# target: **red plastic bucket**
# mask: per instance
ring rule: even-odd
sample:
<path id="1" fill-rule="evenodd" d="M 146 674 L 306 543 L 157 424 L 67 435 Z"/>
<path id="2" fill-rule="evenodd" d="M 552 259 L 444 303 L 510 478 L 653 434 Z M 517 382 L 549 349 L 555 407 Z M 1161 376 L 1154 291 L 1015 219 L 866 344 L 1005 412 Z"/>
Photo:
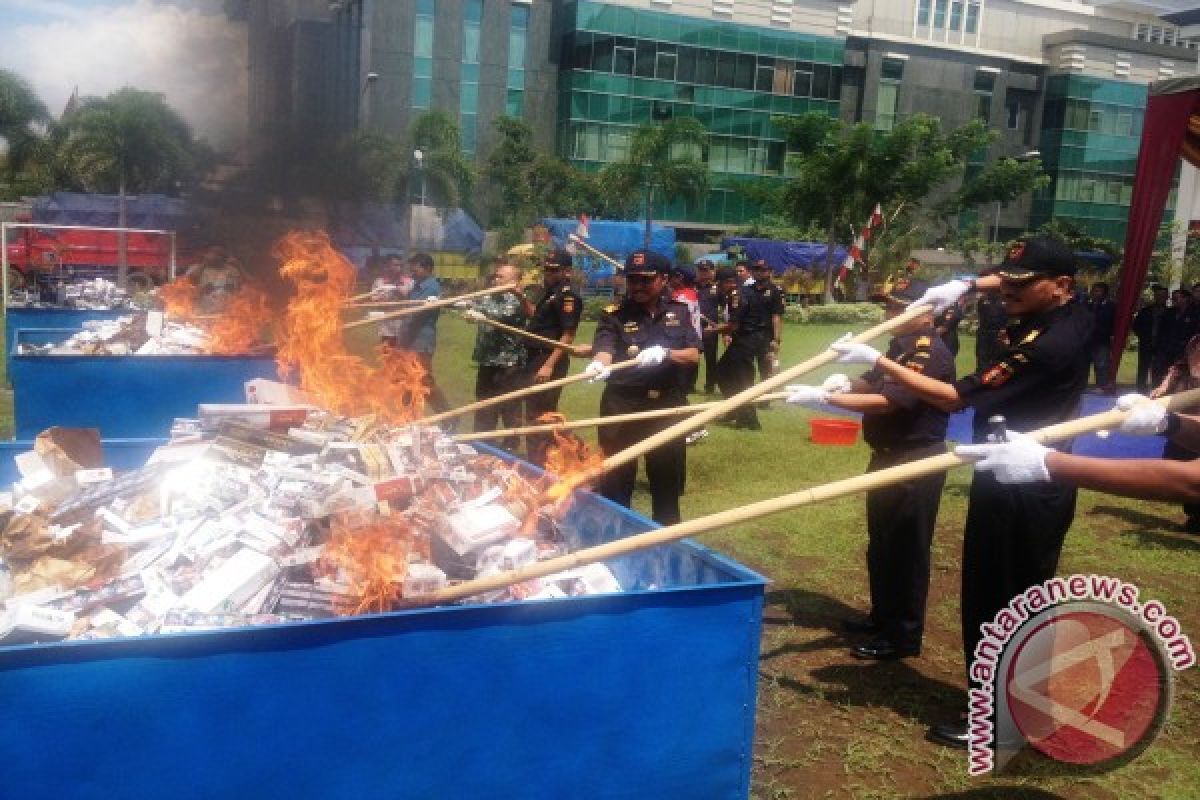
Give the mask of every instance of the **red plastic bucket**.
<path id="1" fill-rule="evenodd" d="M 820 418 L 814 418 L 810 420 L 811 441 L 817 444 L 846 446 L 856 444 L 861 424 L 856 421 L 844 419 Z"/>

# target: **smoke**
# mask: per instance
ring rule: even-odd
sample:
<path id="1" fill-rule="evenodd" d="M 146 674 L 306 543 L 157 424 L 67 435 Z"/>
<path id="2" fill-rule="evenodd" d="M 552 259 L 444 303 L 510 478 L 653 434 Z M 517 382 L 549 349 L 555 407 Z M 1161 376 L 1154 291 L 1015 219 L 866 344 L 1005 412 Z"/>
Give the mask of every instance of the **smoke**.
<path id="1" fill-rule="evenodd" d="M 224 17 L 219 0 L 91 0 L 87 2 L 63 2 L 59 0 L 0 0 L 0 29 L 5 32 L 4 46 L 0 48 L 0 65 L 26 78 L 53 114 L 59 114 L 76 86 L 81 96 L 102 96 L 125 85 L 158 92 L 192 125 L 194 133 L 222 151 L 237 151 L 244 145 L 247 97 L 246 78 L 247 45 L 244 26 Z"/>

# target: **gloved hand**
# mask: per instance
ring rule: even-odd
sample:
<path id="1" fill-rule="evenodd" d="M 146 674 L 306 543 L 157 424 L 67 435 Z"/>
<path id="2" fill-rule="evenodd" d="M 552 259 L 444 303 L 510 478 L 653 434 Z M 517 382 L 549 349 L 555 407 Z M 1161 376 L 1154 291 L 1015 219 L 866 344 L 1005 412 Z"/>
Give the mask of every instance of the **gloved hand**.
<path id="1" fill-rule="evenodd" d="M 427 304 L 438 302 L 440 298 L 434 296 L 425 298 L 424 302 Z"/>
<path id="2" fill-rule="evenodd" d="M 469 300 L 459 300 L 453 303 L 453 308 L 461 310 L 472 309 L 472 302 Z"/>
<path id="3" fill-rule="evenodd" d="M 818 404 L 828 402 L 829 393 L 821 388 L 809 385 L 789 385 L 785 387 L 787 394 L 786 403 L 790 404 L 807 405 Z"/>
<path id="4" fill-rule="evenodd" d="M 985 444 L 961 445 L 955 448 L 955 454 L 970 458 L 981 458 L 974 465 L 975 469 L 993 472 L 997 482 L 1008 484 L 1050 482 L 1051 478 L 1044 459 L 1050 450 L 1028 435 L 1010 430 L 1007 434 L 1008 441 Z"/>
<path id="5" fill-rule="evenodd" d="M 393 293 L 397 291 L 397 287 L 390 285 L 380 285 L 372 288 L 370 295 L 370 299 L 376 301 L 385 301 L 389 299 Z"/>
<path id="6" fill-rule="evenodd" d="M 839 354 L 838 363 L 846 363 L 850 364 L 859 363 L 874 366 L 881 356 L 880 352 L 869 345 L 850 341 L 854 337 L 850 332 L 831 344 L 830 348 Z"/>
<path id="7" fill-rule="evenodd" d="M 478 324 L 486 319 L 485 315 L 478 311 L 473 309 L 468 309 L 463 312 L 463 317 L 465 320 L 474 324 Z"/>
<path id="8" fill-rule="evenodd" d="M 640 366 L 656 366 L 661 364 L 667 359 L 669 352 L 664 346 L 656 345 L 647 348 L 638 353 L 635 359 Z"/>
<path id="9" fill-rule="evenodd" d="M 611 368 L 598 360 L 592 360 L 584 370 L 584 374 L 589 376 L 588 383 L 607 380 L 611 373 Z"/>
<path id="10" fill-rule="evenodd" d="M 1129 412 L 1119 428 L 1120 432 L 1131 435 L 1147 436 L 1160 434 L 1166 429 L 1168 411 L 1161 405 L 1137 393 L 1131 393 L 1120 396 L 1116 403 L 1117 408 Z"/>
<path id="11" fill-rule="evenodd" d="M 827 377 L 820 388 L 830 394 L 837 394 L 850 392 L 852 388 L 852 381 L 844 374 L 836 373 Z"/>
<path id="12" fill-rule="evenodd" d="M 935 312 L 940 312 L 957 303 L 960 298 L 970 290 L 970 282 L 955 279 L 940 285 L 929 288 L 915 304 L 922 305 L 932 305 Z"/>

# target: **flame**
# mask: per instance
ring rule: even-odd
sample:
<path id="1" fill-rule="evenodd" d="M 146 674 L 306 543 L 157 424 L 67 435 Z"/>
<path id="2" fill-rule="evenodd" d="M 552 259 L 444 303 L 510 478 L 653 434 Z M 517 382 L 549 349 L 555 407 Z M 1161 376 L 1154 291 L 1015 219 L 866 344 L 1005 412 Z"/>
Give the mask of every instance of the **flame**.
<path id="1" fill-rule="evenodd" d="M 187 278 L 181 278 L 159 287 L 158 293 L 164 304 L 164 308 L 167 316 L 181 320 L 190 321 L 196 316 L 196 308 L 199 295 L 199 287 L 191 280 Z"/>
<path id="2" fill-rule="evenodd" d="M 603 454 L 592 452 L 580 438 L 564 431 L 551 430 L 555 443 L 547 448 L 545 469 L 548 474 L 556 476 L 559 480 L 546 489 L 546 497 L 560 505 L 569 498 L 572 491 L 586 484 L 602 471 Z M 539 422 L 554 424 L 562 424 L 567 420 L 563 414 L 550 412 L 538 417 Z"/>
<path id="3" fill-rule="evenodd" d="M 272 310 L 266 294 L 256 286 L 246 284 L 232 297 L 222 312 L 208 329 L 211 337 L 209 353 L 225 355 L 246 353 L 261 341 L 260 335 L 263 328 L 271 320 Z"/>
<path id="4" fill-rule="evenodd" d="M 331 538 L 323 553 L 324 560 L 339 570 L 349 581 L 349 591 L 354 600 L 337 609 L 339 613 L 349 615 L 390 611 L 400 598 L 403 580 L 407 572 L 408 554 L 413 547 L 413 531 L 398 518 L 365 518 L 358 515 L 339 515 L 332 519 Z"/>
<path id="5" fill-rule="evenodd" d="M 359 416 L 373 414 L 384 424 L 404 424 L 422 418 L 429 389 L 425 383 L 425 370 L 415 354 L 379 349 L 379 367 L 375 367 L 347 350 L 342 335 L 340 312 L 353 290 L 356 277 L 354 265 L 333 248 L 326 233 L 291 232 L 276 243 L 275 255 L 283 261 L 279 274 L 297 289 L 278 332 L 278 363 L 282 376 L 297 371 L 302 389 L 316 397 L 319 403 L 338 415 Z"/>

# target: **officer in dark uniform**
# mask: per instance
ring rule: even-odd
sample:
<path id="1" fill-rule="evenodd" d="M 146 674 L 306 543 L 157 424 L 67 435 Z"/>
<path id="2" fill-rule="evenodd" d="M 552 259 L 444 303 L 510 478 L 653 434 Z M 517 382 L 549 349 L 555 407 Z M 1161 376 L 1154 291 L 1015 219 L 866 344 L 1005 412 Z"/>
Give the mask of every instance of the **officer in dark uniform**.
<path id="1" fill-rule="evenodd" d="M 931 564 L 930 551 L 945 475 L 943 471 L 866 493 L 868 543 L 867 562 L 872 609 L 867 621 L 846 621 L 844 625 L 849 631 L 875 634 L 871 641 L 851 650 L 857 658 L 880 660 L 919 655 L 921 647 Z M 804 404 L 823 403 L 863 413 L 863 437 L 872 450 L 868 473 L 944 452 L 949 413 L 929 403 L 876 367 L 844 386 L 845 392 L 830 392 L 826 387 L 789 386 L 787 402 Z M 947 383 L 955 379 L 954 358 L 935 331 L 933 312 L 915 318 L 896 330 L 886 354 L 888 359 L 919 374 Z M 901 277 L 885 289 L 883 298 L 889 319 L 900 314 L 928 288 L 926 283 Z"/>
<path id="2" fill-rule="evenodd" d="M 968 405 L 974 408 L 974 441 L 985 442 L 991 416 L 1002 415 L 1013 430 L 1029 431 L 1077 417 L 1088 378 L 1092 318 L 1083 304 L 1073 302 L 1076 263 L 1072 250 L 1059 239 L 1042 236 L 1018 243 L 1011 249 L 996 274 L 973 281 L 956 280 L 929 290 L 921 300 L 942 309 L 972 290 L 998 287 L 1013 323 L 1007 330 L 1009 346 L 991 366 L 949 384 L 923 376 L 881 355 L 868 346 L 850 342 L 834 344 L 847 363 L 869 363 L 931 403 L 951 412 Z M 971 485 L 963 548 L 961 606 L 965 656 L 968 672 L 981 634 L 980 625 L 990 621 L 1015 595 L 1054 576 L 1063 542 L 1075 514 L 1076 488 L 1054 484 L 1032 487 L 1001 484 L 989 472 L 976 472 Z M 965 748 L 968 740 L 965 720 L 934 727 L 930 734 L 939 742 Z"/>
<path id="3" fill-rule="evenodd" d="M 536 305 L 522 295 L 524 313 L 530 318 L 527 331 L 569 345 L 573 343 L 583 310 L 583 300 L 571 287 L 572 256 L 564 250 L 556 250 L 547 256 L 542 264 L 544 292 Z M 526 386 L 564 378 L 569 371 L 569 356 L 566 348 L 555 348 L 530 340 L 526 343 L 527 355 Z M 543 414 L 557 412 L 561 388 L 530 394 L 525 401 L 526 421 L 532 424 Z M 526 446 L 530 461 L 540 466 L 545 464 L 546 449 L 552 441 L 552 436 L 545 434 L 532 434 L 527 437 Z"/>
<path id="4" fill-rule="evenodd" d="M 715 278 L 715 267 L 711 261 L 701 261 L 697 266 L 697 280 L 698 304 L 703 332 L 702 340 L 705 368 L 704 394 L 712 394 L 716 388 L 719 334 L 716 329 L 720 322 L 722 295 Z"/>
<path id="5" fill-rule="evenodd" d="M 592 349 L 594 360 L 586 370 L 595 380 L 608 379 L 599 405 L 602 417 L 686 405 L 681 379 L 685 370 L 698 363 L 700 342 L 686 305 L 668 300 L 665 280 L 671 266 L 667 259 L 655 253 L 641 250 L 633 252 L 626 262 L 627 298 L 606 308 L 598 323 Z M 686 449 L 683 437 L 646 453 L 645 462 L 652 502 L 652 519 L 666 526 L 680 521 L 679 501 L 686 473 Z M 598 432 L 599 445 L 606 456 L 615 454 L 673 424 L 670 417 L 602 426 Z M 598 493 L 626 507 L 630 505 L 637 472 L 636 461 L 608 471 L 597 488 Z M 608 374 L 610 365 L 636 359 L 642 366 Z"/>
<path id="6" fill-rule="evenodd" d="M 769 358 L 773 345 L 777 350 L 779 334 L 775 329 L 782 324 L 782 291 L 766 278 L 761 282 L 755 277 L 752 283 L 740 285 L 730 300 L 730 320 L 719 327 L 717 331 L 732 333 L 732 339 L 718 363 L 718 382 L 724 397 L 733 396 L 755 383 L 755 368 L 757 363 L 761 372 L 764 360 Z M 749 402 L 733 412 L 733 425 L 752 430 L 761 430 L 755 404 Z M 764 262 L 756 262 L 756 275 L 769 271 Z M 774 321 L 778 314 L 779 322 Z"/>
<path id="7" fill-rule="evenodd" d="M 959 326 L 963 318 L 963 314 L 960 305 L 956 303 L 935 316 L 935 330 L 952 355 L 957 356 L 960 346 L 958 331 Z"/>
<path id="8" fill-rule="evenodd" d="M 781 287 L 773 281 L 774 273 L 765 260 L 759 259 L 751 264 L 751 274 L 754 280 L 752 286 L 762 297 L 769 307 L 770 318 L 769 329 L 771 336 L 765 351 L 756 357 L 759 381 L 765 380 L 774 374 L 781 342 L 783 318 L 785 311 L 785 294 Z"/>
<path id="9" fill-rule="evenodd" d="M 993 363 L 1006 348 L 1005 332 L 1008 322 L 1008 313 L 1004 308 L 1003 301 L 998 290 L 979 291 L 976 306 L 978 325 L 976 339 L 976 371 L 983 371 Z M 980 271 L 980 278 L 995 274 L 995 267 L 988 267 Z"/>

